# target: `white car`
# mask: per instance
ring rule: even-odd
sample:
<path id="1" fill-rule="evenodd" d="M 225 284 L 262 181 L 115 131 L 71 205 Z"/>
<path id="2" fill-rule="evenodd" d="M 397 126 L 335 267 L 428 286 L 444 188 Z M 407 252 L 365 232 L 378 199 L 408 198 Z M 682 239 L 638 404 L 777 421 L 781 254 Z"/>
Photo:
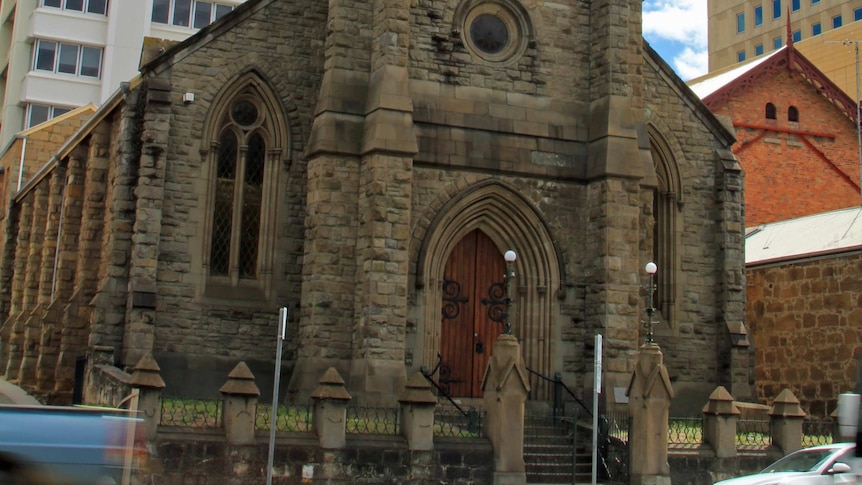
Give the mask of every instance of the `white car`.
<path id="1" fill-rule="evenodd" d="M 837 443 L 835 444 L 818 446 L 802 449 L 787 455 L 769 466 L 759 473 L 717 482 L 713 485 L 826 485 L 855 483 L 856 474 L 851 471 L 851 464 L 855 457 L 855 443 Z"/>

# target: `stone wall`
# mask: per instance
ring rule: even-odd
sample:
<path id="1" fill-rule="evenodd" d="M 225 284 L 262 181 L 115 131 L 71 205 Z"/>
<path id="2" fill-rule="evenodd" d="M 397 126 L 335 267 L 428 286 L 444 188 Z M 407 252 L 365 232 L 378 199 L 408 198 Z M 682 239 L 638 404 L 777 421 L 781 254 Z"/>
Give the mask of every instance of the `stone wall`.
<path id="1" fill-rule="evenodd" d="M 158 247 L 144 253 L 155 260 L 140 263 L 155 264 L 156 307 L 172 309 L 159 312 L 152 333 L 154 354 L 170 368 L 164 375 L 170 391 L 188 396 L 211 386 L 241 356 L 263 378 L 271 374 L 279 306 L 291 306 L 289 335 L 295 335 L 299 313 L 298 308 L 305 211 L 305 162 L 302 157 L 313 112 L 322 61 L 321 47 L 327 7 L 319 2 L 269 2 L 248 26 L 214 38 L 160 76 L 168 82 L 168 117 L 148 130 L 148 135 L 163 137 L 153 140 L 164 153 L 164 185 L 160 208 L 161 225 Z M 239 77 L 253 70 L 278 96 L 288 130 L 288 142 L 281 149 L 278 166 L 277 226 L 273 228 L 275 253 L 266 278 L 271 278 L 270 291 L 247 294 L 238 291 L 215 293 L 208 287 L 202 266 L 209 207 L 205 207 L 207 184 L 208 123 L 223 90 Z M 296 338 L 287 339 L 285 361 L 293 361 Z M 185 104 L 177 101 L 187 92 L 195 93 L 195 103 Z M 197 384 L 185 387 L 190 370 L 198 374 Z M 239 43 L 249 49 L 235 49 Z M 135 358 L 122 359 L 128 365 Z"/>
<path id="2" fill-rule="evenodd" d="M 725 154 L 715 140 L 717 136 L 729 136 L 704 121 L 712 116 L 702 105 L 693 106 L 679 99 L 679 93 L 685 88 L 656 53 L 647 48 L 645 67 L 645 99 L 653 162 L 665 182 L 658 182 L 668 199 L 665 217 L 672 220 L 668 226 L 671 248 L 656 274 L 669 273 L 671 279 L 656 296 L 660 311 L 656 314 L 655 338 L 664 351 L 666 365 L 677 396 L 687 394 L 689 398 L 673 400 L 671 413 L 678 416 L 699 414 L 701 405 L 717 383 L 732 388 L 740 398 L 751 395 L 748 365 L 731 362 L 731 342 L 725 322 L 744 322 L 744 272 L 738 261 L 744 260 L 744 243 L 742 237 L 744 223 L 742 175 L 729 153 Z M 652 232 L 659 209 L 654 206 L 653 191 L 642 190 L 645 211 L 641 214 L 642 224 Z M 650 261 L 656 254 L 651 246 L 641 241 L 641 261 Z M 706 221 L 721 221 L 714 231 L 701 231 Z M 643 321 L 647 318 L 643 311 L 631 320 Z M 731 373 L 739 371 L 743 373 L 732 378 Z"/>
<path id="3" fill-rule="evenodd" d="M 476 485 L 490 483 L 493 472 L 493 451 L 487 442 L 467 444 L 446 439 L 435 441 L 434 451 L 408 451 L 402 439 L 385 437 L 350 439 L 343 450 L 323 450 L 318 447 L 315 438 L 294 435 L 276 438 L 273 483 L 280 485 L 308 483 L 302 481 L 303 466 L 312 468 L 314 481 L 324 480 L 332 484 L 398 485 L 402 484 L 435 485 L 442 483 L 453 485 Z M 141 470 L 133 475 L 138 482 L 171 485 L 184 485 L 190 483 L 201 485 L 259 485 L 264 480 L 268 453 L 267 437 L 259 436 L 256 445 L 233 445 L 226 443 L 223 436 L 213 434 L 160 431 L 153 448 L 157 457 L 150 461 L 150 471 Z M 758 472 L 779 457 L 781 453 L 743 455 L 728 459 L 718 459 L 710 452 L 679 453 L 671 452 L 668 457 L 672 483 L 682 485 L 700 485 L 732 477 Z"/>
<path id="4" fill-rule="evenodd" d="M 719 459 L 712 456 L 695 453 L 681 453 L 668 455 L 668 462 L 671 471 L 670 480 L 675 485 L 700 485 L 712 483 L 717 481 L 759 472 L 782 455 L 775 453 L 768 455 L 748 455 L 738 456 L 731 459 Z"/>
<path id="5" fill-rule="evenodd" d="M 305 483 L 326 483 L 334 485 L 398 485 L 402 484 L 433 485 L 444 483 L 455 485 L 492 483 L 494 464 L 493 450 L 486 441 L 468 443 L 442 440 L 435 442 L 435 449 L 431 451 L 409 451 L 403 438 L 387 437 L 363 437 L 349 438 L 345 447 L 338 450 L 325 450 L 318 447 L 316 437 L 306 437 L 277 437 L 274 458 L 273 484 L 290 485 Z M 268 451 L 268 439 L 260 435 L 255 445 L 233 445 L 226 443 L 223 436 L 201 434 L 159 432 L 154 451 L 158 456 L 152 463 L 154 470 L 150 473 L 136 473 L 134 477 L 144 483 L 157 483 L 165 485 L 182 485 L 193 483 L 200 485 L 258 485 L 265 482 Z M 313 481 L 303 481 L 303 468 L 310 469 Z"/>
<path id="6" fill-rule="evenodd" d="M 862 355 L 862 313 L 860 309 L 862 288 L 862 254 L 846 254 L 749 268 L 747 288 L 748 299 L 747 318 L 754 347 L 757 395 L 765 402 L 784 388 L 790 388 L 799 399 L 804 409 L 812 416 L 827 416 L 836 409 L 838 394 L 857 390 L 857 367 Z"/>

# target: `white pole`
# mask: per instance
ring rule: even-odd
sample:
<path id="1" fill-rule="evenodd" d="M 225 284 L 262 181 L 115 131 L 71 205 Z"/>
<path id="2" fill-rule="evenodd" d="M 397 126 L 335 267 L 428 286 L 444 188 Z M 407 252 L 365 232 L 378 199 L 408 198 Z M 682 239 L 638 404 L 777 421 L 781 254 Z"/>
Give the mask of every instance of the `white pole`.
<path id="1" fill-rule="evenodd" d="M 593 399 L 593 421 L 592 444 L 592 470 L 591 481 L 592 485 L 596 485 L 597 481 L 598 438 L 599 399 L 599 395 L 601 391 L 602 359 L 602 334 L 597 334 L 595 338 L 595 356 L 594 369 L 595 377 Z"/>
<path id="2" fill-rule="evenodd" d="M 126 438 L 123 471 L 121 485 L 129 485 L 131 480 L 131 472 L 133 464 L 133 456 L 135 452 L 135 443 L 137 428 L 137 420 L 139 405 L 139 399 L 140 390 L 137 388 L 133 388 L 130 395 L 125 399 L 129 399 L 128 418 L 126 426 Z"/>
<path id="3" fill-rule="evenodd" d="M 275 365 L 271 416 L 268 459 L 266 485 L 272 485 L 274 460 L 275 437 L 277 424 L 278 401 L 281 365 L 282 353 L 282 344 L 285 337 L 288 312 L 288 307 L 282 307 L 279 313 L 279 324 L 277 340 L 277 351 Z"/>

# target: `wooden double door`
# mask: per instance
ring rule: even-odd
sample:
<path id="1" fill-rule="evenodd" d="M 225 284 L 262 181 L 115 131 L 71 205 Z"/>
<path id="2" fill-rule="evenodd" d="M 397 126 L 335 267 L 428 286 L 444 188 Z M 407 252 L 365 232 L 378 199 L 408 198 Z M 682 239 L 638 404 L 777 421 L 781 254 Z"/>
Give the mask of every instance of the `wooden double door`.
<path id="1" fill-rule="evenodd" d="M 474 230 L 463 238 L 451 252 L 445 265 L 443 286 L 439 382 L 452 397 L 482 397 L 481 382 L 496 339 L 503 331 L 503 324 L 500 320 L 501 310 L 505 313 L 505 287 L 503 283 L 506 269 L 503 256 L 491 239 L 480 230 Z"/>

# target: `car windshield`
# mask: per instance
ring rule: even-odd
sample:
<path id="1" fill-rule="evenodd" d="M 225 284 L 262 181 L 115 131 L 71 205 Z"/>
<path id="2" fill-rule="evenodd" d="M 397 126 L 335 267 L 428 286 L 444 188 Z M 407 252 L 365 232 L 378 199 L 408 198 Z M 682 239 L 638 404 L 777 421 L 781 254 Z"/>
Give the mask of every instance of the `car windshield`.
<path id="1" fill-rule="evenodd" d="M 822 449 L 820 450 L 802 450 L 789 455 L 781 459 L 764 469 L 762 473 L 793 472 L 807 472 L 815 470 L 818 466 L 832 454 L 835 450 Z"/>

